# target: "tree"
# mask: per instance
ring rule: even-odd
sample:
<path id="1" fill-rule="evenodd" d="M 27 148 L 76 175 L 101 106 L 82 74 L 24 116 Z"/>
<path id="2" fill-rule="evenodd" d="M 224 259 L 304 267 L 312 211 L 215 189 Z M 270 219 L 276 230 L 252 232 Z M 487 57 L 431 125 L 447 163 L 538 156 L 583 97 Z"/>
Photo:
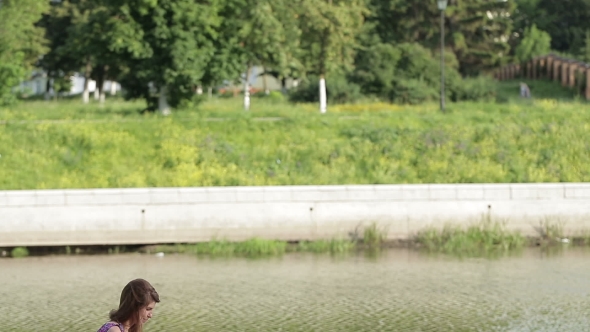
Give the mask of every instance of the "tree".
<path id="1" fill-rule="evenodd" d="M 58 53 L 64 58 L 71 58 L 70 66 L 78 67 L 76 69 L 83 69 L 85 81 L 84 86 L 84 90 L 82 95 L 84 104 L 89 102 L 89 82 L 94 69 L 98 67 L 102 71 L 108 52 L 107 43 L 104 39 L 104 35 L 108 29 L 105 21 L 109 14 L 109 8 L 103 5 L 101 1 L 91 0 L 71 0 L 63 2 L 64 10 L 70 18 L 70 24 L 67 29 L 67 38 L 64 44 L 58 48 Z M 97 88 L 102 89 L 101 82 L 97 82 Z"/>
<path id="2" fill-rule="evenodd" d="M 493 68 L 507 61 L 510 48 L 508 41 L 511 33 L 512 25 L 511 15 L 516 5 L 509 1 L 450 0 L 445 13 L 445 29 L 447 44 L 457 57 L 460 65 L 460 71 L 465 75 L 474 75 Z M 367 19 L 376 24 L 376 30 L 382 41 L 386 43 L 417 42 L 430 49 L 437 49 L 440 44 L 440 14 L 435 1 L 411 0 L 371 0 L 371 8 L 372 15 Z"/>
<path id="3" fill-rule="evenodd" d="M 590 22 L 587 17 L 590 17 L 590 1 L 586 0 L 567 0 L 561 1 L 543 0 L 539 0 L 537 7 L 538 15 L 530 22 L 537 25 L 538 28 L 548 33 L 551 37 L 551 48 L 560 52 L 577 53 L 579 49 L 583 47 L 585 35 L 586 31 L 590 29 Z"/>
<path id="4" fill-rule="evenodd" d="M 525 30 L 535 24 L 540 27 L 539 23 L 544 26 L 543 19 L 546 14 L 543 9 L 539 7 L 540 0 L 515 0 L 516 7 L 512 16 L 513 28 L 510 42 L 513 52 L 524 36 Z"/>
<path id="5" fill-rule="evenodd" d="M 551 38 L 549 34 L 545 32 L 538 29 L 534 23 L 532 27 L 525 29 L 524 36 L 520 44 L 516 47 L 515 52 L 515 57 L 522 63 L 530 60 L 534 57 L 548 54 L 551 49 Z"/>
<path id="6" fill-rule="evenodd" d="M 238 33 L 243 50 L 244 58 L 246 62 L 246 76 L 244 90 L 244 99 L 245 110 L 249 107 L 248 79 L 252 65 L 258 65 L 264 68 L 272 68 L 281 75 L 285 75 L 292 61 L 296 60 L 293 55 L 298 45 L 300 32 L 296 20 L 297 14 L 296 9 L 297 1 L 281 0 L 246 0 L 244 23 Z"/>
<path id="7" fill-rule="evenodd" d="M 356 36 L 361 31 L 364 20 L 364 16 L 367 12 L 365 1 L 361 0 L 301 0 L 299 15 L 300 28 L 302 33 L 301 45 L 302 49 L 301 59 L 307 72 L 319 76 L 320 112 L 324 114 L 327 110 L 327 101 L 325 80 L 328 73 L 341 74 L 351 70 L 357 43 Z"/>
<path id="8" fill-rule="evenodd" d="M 453 1 L 449 21 L 449 27 L 452 38 L 452 48 L 460 63 L 460 71 L 465 75 L 474 75 L 491 70 L 509 61 L 510 46 L 508 42 L 512 31 L 512 23 L 511 14 L 516 6 L 510 1 L 487 1 L 471 0 L 469 1 Z"/>
<path id="9" fill-rule="evenodd" d="M 587 30 L 585 36 L 585 41 L 584 46 L 580 51 L 582 60 L 586 62 L 590 62 L 590 30 Z"/>
<path id="10" fill-rule="evenodd" d="M 7 104 L 13 102 L 15 98 L 12 92 L 13 88 L 18 85 L 21 80 L 27 76 L 33 65 L 46 50 L 46 44 L 43 38 L 44 32 L 42 27 L 35 26 L 35 22 L 39 20 L 44 12 L 48 9 L 48 2 L 44 0 L 3 0 L 0 4 L 0 104 Z"/>
<path id="11" fill-rule="evenodd" d="M 221 1 L 217 0 L 123 0 L 104 0 L 110 5 L 111 16 L 108 21 L 109 29 L 106 37 L 108 46 L 116 55 L 123 68 L 120 77 L 121 84 L 126 88 L 126 98 L 145 98 L 149 109 L 158 109 L 164 114 L 170 114 L 170 106 L 175 107 L 188 100 L 193 100 L 195 88 L 205 76 L 208 64 L 215 54 L 215 40 L 218 34 L 216 29 L 220 24 L 221 20 L 218 14 L 221 7 Z"/>
<path id="12" fill-rule="evenodd" d="M 112 25 L 109 21 L 113 14 L 108 4 L 100 0 L 64 0 L 53 4 L 50 11 L 38 24 L 46 28 L 46 37 L 50 44 L 50 51 L 44 55 L 38 65 L 46 70 L 49 78 L 47 89 L 49 91 L 51 81 L 62 82 L 75 72 L 83 71 L 85 77 L 84 90 L 82 97 L 84 104 L 89 102 L 89 82 L 92 77 L 96 81 L 101 103 L 104 102 L 103 83 L 107 77 L 115 78 L 119 71 L 118 60 L 112 49 L 110 34 Z"/>
<path id="13" fill-rule="evenodd" d="M 227 0 L 224 12 L 224 23 L 222 23 L 222 31 L 227 33 L 227 28 L 231 26 L 230 33 L 234 37 L 231 57 L 240 64 L 241 72 L 245 72 L 244 83 L 244 108 L 248 111 L 250 103 L 248 82 L 250 78 L 251 70 L 253 66 L 271 67 L 279 72 L 284 72 L 289 59 L 297 45 L 298 37 L 297 23 L 294 18 L 293 1 L 279 0 Z"/>
<path id="14" fill-rule="evenodd" d="M 216 28 L 215 38 L 212 40 L 214 52 L 207 65 L 201 78 L 200 84 L 211 87 L 216 86 L 228 81 L 236 82 L 244 66 L 243 58 L 241 54 L 242 50 L 239 37 L 236 33 L 242 25 L 242 21 L 237 19 L 241 13 L 244 5 L 244 0 L 223 0 L 219 10 L 218 15 L 223 18 L 220 23 Z"/>
<path id="15" fill-rule="evenodd" d="M 42 19 L 35 24 L 40 27 L 45 31 L 45 38 L 48 43 L 48 52 L 44 54 L 36 65 L 47 73 L 47 78 L 45 96 L 49 100 L 51 90 L 57 93 L 58 87 L 55 85 L 62 85 L 65 89 L 65 85 L 59 83 L 65 83 L 74 72 L 79 69 L 76 65 L 77 59 L 73 57 L 67 52 L 62 52 L 68 36 L 68 29 L 71 24 L 71 17 L 65 7 L 63 2 L 51 2 L 51 6 L 47 13 L 44 13 Z"/>

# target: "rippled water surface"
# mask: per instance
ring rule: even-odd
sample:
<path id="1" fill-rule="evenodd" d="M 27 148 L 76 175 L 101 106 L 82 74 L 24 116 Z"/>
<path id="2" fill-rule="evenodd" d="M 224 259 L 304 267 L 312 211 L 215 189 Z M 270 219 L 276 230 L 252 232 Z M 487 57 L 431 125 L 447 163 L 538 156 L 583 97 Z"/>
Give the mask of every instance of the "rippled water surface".
<path id="1" fill-rule="evenodd" d="M 386 252 L 373 259 L 363 255 L 334 258 L 327 255 L 290 254 L 280 258 L 251 260 L 238 258 L 226 259 L 208 259 L 177 255 L 160 258 L 150 255 L 32 257 L 23 259 L 0 259 L 0 331 L 96 331 L 105 320 L 109 310 L 116 306 L 121 289 L 129 279 L 140 277 L 148 279 L 160 293 L 162 302 L 156 307 L 155 316 L 144 330 L 148 331 L 586 331 L 590 329 L 590 251 L 571 249 L 552 255 L 531 249 L 517 256 L 493 260 L 481 259 L 460 259 L 441 256 L 433 257 L 411 251 L 395 250 Z"/>

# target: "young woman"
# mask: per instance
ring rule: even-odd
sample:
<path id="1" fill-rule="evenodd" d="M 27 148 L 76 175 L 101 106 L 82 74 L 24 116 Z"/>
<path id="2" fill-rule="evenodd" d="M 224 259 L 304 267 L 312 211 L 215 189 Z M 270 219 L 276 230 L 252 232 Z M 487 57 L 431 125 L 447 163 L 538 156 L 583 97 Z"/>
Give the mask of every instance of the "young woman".
<path id="1" fill-rule="evenodd" d="M 148 281 L 141 279 L 136 279 L 129 282 L 123 289 L 121 294 L 119 308 L 110 312 L 110 321 L 104 324 L 97 332 L 143 332 L 143 326 L 151 317 L 156 304 L 160 302 L 158 294 Z"/>

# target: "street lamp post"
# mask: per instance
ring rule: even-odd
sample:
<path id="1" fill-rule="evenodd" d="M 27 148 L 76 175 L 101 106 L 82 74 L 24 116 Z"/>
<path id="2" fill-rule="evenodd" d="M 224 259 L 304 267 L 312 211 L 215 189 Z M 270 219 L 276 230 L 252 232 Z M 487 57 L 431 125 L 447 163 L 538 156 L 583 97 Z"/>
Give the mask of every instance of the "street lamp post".
<path id="1" fill-rule="evenodd" d="M 441 64 L 441 80 L 440 103 L 440 108 L 444 113 L 445 107 L 445 93 L 444 70 L 444 43 L 445 45 L 444 38 L 444 12 L 447 6 L 448 0 L 437 0 L 438 8 L 441 13 L 441 18 L 440 22 L 441 28 L 441 52 L 440 56 Z"/>

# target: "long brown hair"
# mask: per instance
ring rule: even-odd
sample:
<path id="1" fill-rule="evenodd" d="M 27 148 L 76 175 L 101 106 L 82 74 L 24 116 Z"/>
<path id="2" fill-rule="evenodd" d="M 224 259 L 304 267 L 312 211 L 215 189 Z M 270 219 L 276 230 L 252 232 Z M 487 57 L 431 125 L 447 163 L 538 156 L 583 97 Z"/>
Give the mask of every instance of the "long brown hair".
<path id="1" fill-rule="evenodd" d="M 139 317 L 139 313 L 141 309 L 153 302 L 160 303 L 159 295 L 151 284 L 147 281 L 143 279 L 136 279 L 129 282 L 123 289 L 121 293 L 119 308 L 110 312 L 109 316 L 111 320 L 120 323 L 131 322 L 131 326 L 128 332 L 143 332 L 142 325 Z"/>

